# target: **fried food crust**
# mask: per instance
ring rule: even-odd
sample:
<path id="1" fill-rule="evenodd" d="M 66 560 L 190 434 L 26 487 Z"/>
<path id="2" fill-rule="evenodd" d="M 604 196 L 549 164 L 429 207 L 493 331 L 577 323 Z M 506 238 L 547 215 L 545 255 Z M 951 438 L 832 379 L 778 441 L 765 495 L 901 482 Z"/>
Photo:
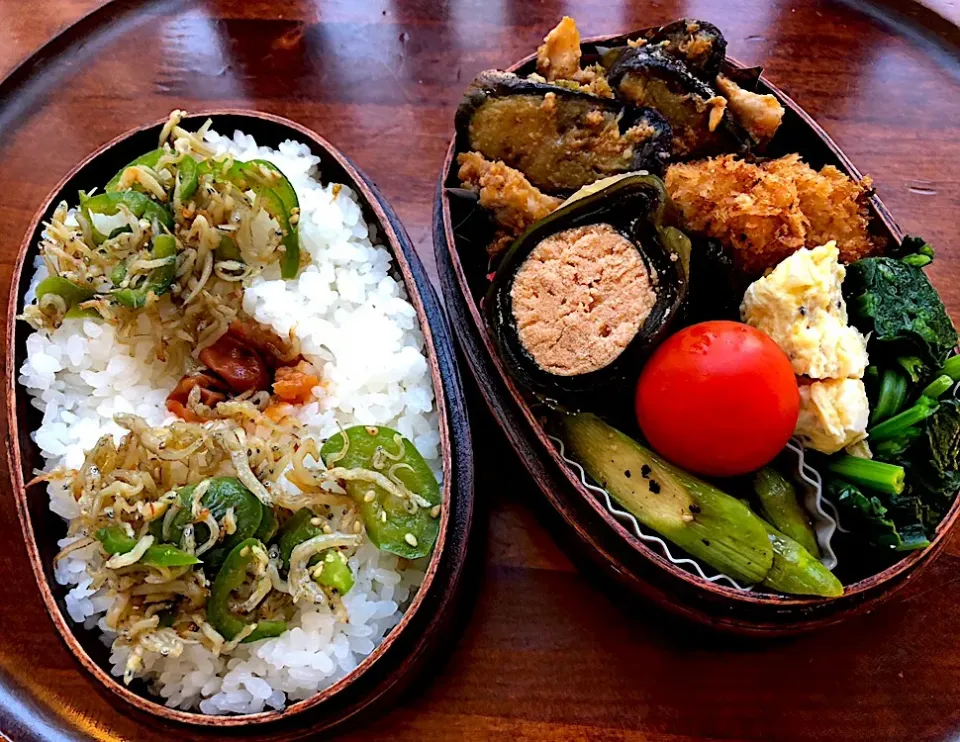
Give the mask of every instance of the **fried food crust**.
<path id="1" fill-rule="evenodd" d="M 758 165 L 727 155 L 697 162 L 671 165 L 666 174 L 666 187 L 688 230 L 718 239 L 732 250 L 736 266 L 750 276 L 758 276 L 802 247 L 814 247 L 836 239 L 842 261 L 848 263 L 877 252 L 882 248 L 868 233 L 867 198 L 871 182 L 867 177 L 858 184 L 832 166 L 827 166 L 817 173 L 794 154 Z"/>

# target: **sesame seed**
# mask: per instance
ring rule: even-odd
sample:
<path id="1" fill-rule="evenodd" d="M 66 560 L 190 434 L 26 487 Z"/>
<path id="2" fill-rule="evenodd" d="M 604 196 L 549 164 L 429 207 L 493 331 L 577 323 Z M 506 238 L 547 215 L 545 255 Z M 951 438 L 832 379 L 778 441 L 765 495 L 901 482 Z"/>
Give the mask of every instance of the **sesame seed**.
<path id="1" fill-rule="evenodd" d="M 322 520 L 318 517 L 313 517 L 310 521 L 311 525 L 319 527 L 322 523 Z"/>
<path id="2" fill-rule="evenodd" d="M 376 496 L 375 490 L 368 490 L 364 497 L 364 501 L 368 503 L 373 501 Z"/>
<path id="3" fill-rule="evenodd" d="M 436 505 L 431 509 L 430 513 L 431 517 L 435 518 L 439 517 L 439 516 L 441 512 L 441 507 L 440 505 Z"/>
<path id="4" fill-rule="evenodd" d="M 409 532 L 405 534 L 404 539 L 411 547 L 416 547 L 418 542 L 416 538 L 413 534 Z"/>
<path id="5" fill-rule="evenodd" d="M 381 510 L 380 517 L 381 521 L 385 523 L 387 520 L 387 515 L 385 510 Z"/>
<path id="6" fill-rule="evenodd" d="M 323 525 L 323 532 L 326 534 L 331 534 L 333 531 L 332 527 L 328 523 Z"/>
<path id="7" fill-rule="evenodd" d="M 360 533 L 362 529 L 362 525 L 360 521 L 356 521 L 353 528 L 354 532 L 358 534 Z"/>
<path id="8" fill-rule="evenodd" d="M 376 436 L 377 435 L 379 431 L 377 427 L 375 426 L 367 426 L 365 429 L 368 434 L 372 436 Z"/>

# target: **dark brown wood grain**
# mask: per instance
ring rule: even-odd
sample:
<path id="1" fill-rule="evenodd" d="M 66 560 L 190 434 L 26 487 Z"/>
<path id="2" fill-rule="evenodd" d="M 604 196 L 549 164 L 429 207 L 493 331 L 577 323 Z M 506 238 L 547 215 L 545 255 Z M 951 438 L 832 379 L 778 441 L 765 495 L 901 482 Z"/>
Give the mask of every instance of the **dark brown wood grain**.
<path id="1" fill-rule="evenodd" d="M 477 71 L 523 57 L 564 12 L 575 15 L 586 35 L 616 34 L 691 13 L 719 23 L 729 40 L 731 54 L 747 64 L 764 64 L 767 75 L 819 121 L 861 170 L 872 175 L 885 202 L 906 232 L 928 236 L 941 251 L 930 272 L 956 318 L 960 318 L 960 240 L 955 226 L 960 197 L 960 78 L 949 55 L 936 54 L 932 43 L 841 3 L 733 0 L 639 2 L 587 0 L 433 2 L 429 0 L 225 0 L 202 2 L 121 3 L 100 32 L 50 62 L 46 84 L 3 96 L 0 106 L 0 281 L 7 290 L 16 250 L 33 214 L 51 188 L 84 156 L 129 127 L 161 117 L 173 107 L 254 107 L 290 117 L 329 138 L 370 175 L 397 211 L 430 270 L 432 265 L 430 225 L 434 188 L 451 132 L 453 111 L 464 86 Z M 903 601 L 809 637 L 760 644 L 705 634 L 619 594 L 576 560 L 559 524 L 480 402 L 472 417 L 478 462 L 476 552 L 457 631 L 421 682 L 386 715 L 358 720 L 351 739 L 789 740 L 952 740 L 960 731 L 960 658 L 953 639 L 960 627 L 960 603 L 955 598 L 960 542 L 955 535 L 938 561 L 907 589 Z M 71 658 L 46 615 L 19 537 L 11 491 L 4 485 L 0 525 L 9 539 L 0 555 L 3 585 L 0 675 L 3 732 L 17 741 L 72 728 L 97 739 L 196 739 L 185 727 L 162 728 L 125 713 Z M 50 14 L 78 7 L 74 0 L 0 0 L 1 26 L 28 30 L 9 35 L 10 59 L 24 59 L 52 31 L 73 19 Z"/>

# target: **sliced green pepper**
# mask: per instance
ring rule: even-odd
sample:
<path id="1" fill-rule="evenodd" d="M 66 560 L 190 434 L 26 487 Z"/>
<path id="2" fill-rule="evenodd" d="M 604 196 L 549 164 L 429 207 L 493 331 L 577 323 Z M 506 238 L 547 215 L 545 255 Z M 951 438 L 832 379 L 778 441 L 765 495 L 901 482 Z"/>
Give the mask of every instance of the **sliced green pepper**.
<path id="1" fill-rule="evenodd" d="M 278 545 L 280 556 L 284 569 L 289 569 L 289 562 L 293 548 L 299 544 L 312 538 L 323 534 L 322 527 L 311 522 L 317 516 L 308 508 L 301 508 L 285 522 L 279 533 Z"/>
<path id="2" fill-rule="evenodd" d="M 99 317 L 98 313 L 94 310 L 79 309 L 79 304 L 94 297 L 96 293 L 93 289 L 73 282 L 60 276 L 48 276 L 37 285 L 36 294 L 38 300 L 49 294 L 54 294 L 63 298 L 67 306 L 65 319 L 92 317 Z"/>
<path id="3" fill-rule="evenodd" d="M 264 549 L 263 544 L 256 539 L 250 538 L 237 543 L 226 557 L 213 583 L 207 605 L 207 618 L 212 626 L 229 641 L 235 638 L 243 629 L 254 621 L 253 617 L 242 616 L 231 608 L 232 593 L 243 585 L 247 578 L 247 571 L 256 560 L 254 548 Z M 258 621 L 255 630 L 243 640 L 244 643 L 251 642 L 270 637 L 278 636 L 286 630 L 286 622 L 278 620 Z"/>
<path id="4" fill-rule="evenodd" d="M 278 542 L 280 557 L 284 568 L 288 569 L 291 555 L 294 548 L 301 543 L 324 533 L 322 527 L 313 523 L 315 515 L 309 508 L 301 508 L 283 525 Z M 354 577 L 342 553 L 335 549 L 330 549 L 313 556 L 308 563 L 311 568 L 322 562 L 323 566 L 318 576 L 313 577 L 318 584 L 335 589 L 342 595 L 348 593 L 354 583 Z"/>
<path id="5" fill-rule="evenodd" d="M 127 267 L 125 262 L 120 262 L 112 269 L 109 276 L 112 283 L 116 286 L 122 283 L 126 276 L 127 272 Z"/>
<path id="6" fill-rule="evenodd" d="M 114 175 L 105 187 L 105 192 L 115 192 L 120 191 L 119 184 L 123 174 L 128 168 L 139 166 L 144 166 L 155 170 L 161 157 L 167 152 L 162 148 L 158 148 L 142 155 L 129 163 Z"/>
<path id="7" fill-rule="evenodd" d="M 291 226 L 290 219 L 294 209 L 300 206 L 295 190 L 289 180 L 276 166 L 265 160 L 255 160 L 247 162 L 232 162 L 229 168 L 225 167 L 227 161 L 219 162 L 206 160 L 199 164 L 199 174 L 212 174 L 214 178 L 228 181 L 243 191 L 253 190 L 258 196 L 264 208 L 278 223 L 283 233 L 282 243 L 285 249 L 285 253 L 281 261 L 281 276 L 286 279 L 295 278 L 299 271 L 300 252 L 299 239 L 299 229 Z M 276 176 L 268 187 L 260 167 L 268 170 Z"/>
<path id="8" fill-rule="evenodd" d="M 159 544 L 155 543 L 148 547 L 138 563 L 148 566 L 163 567 L 179 567 L 199 564 L 200 560 L 194 556 L 170 544 Z M 134 549 L 139 540 L 128 535 L 121 526 L 111 525 L 98 530 L 95 535 L 107 552 L 112 555 L 128 553 Z"/>
<path id="9" fill-rule="evenodd" d="M 227 235 L 222 235 L 219 246 L 215 250 L 217 260 L 229 260 L 242 261 L 242 256 L 233 238 Z"/>
<path id="10" fill-rule="evenodd" d="M 440 487 L 430 468 L 411 442 L 387 427 L 355 426 L 333 436 L 322 446 L 321 455 L 328 466 L 349 469 L 367 469 L 389 478 L 392 467 L 396 479 L 400 480 L 409 491 L 424 499 L 430 505 L 417 507 L 414 513 L 409 512 L 407 499 L 396 496 L 377 484 L 366 481 L 346 481 L 346 490 L 358 506 L 368 534 L 378 548 L 410 559 L 422 557 L 430 553 L 439 533 L 438 507 L 441 501 Z M 348 443 L 345 455 L 337 459 L 344 447 L 344 433 Z M 399 447 L 397 440 L 402 442 L 403 454 L 397 458 Z"/>
<path id="11" fill-rule="evenodd" d="M 178 164 L 177 169 L 176 193 L 179 198 L 181 203 L 187 202 L 194 194 L 198 188 L 199 180 L 199 170 L 197 161 L 189 155 L 185 155 Z"/>
<path id="12" fill-rule="evenodd" d="M 170 259 L 167 263 L 152 270 L 146 280 L 136 288 L 119 289 L 112 292 L 113 298 L 122 305 L 131 308 L 139 308 L 145 305 L 148 295 L 152 293 L 158 296 L 167 292 L 172 284 L 176 274 L 176 259 Z M 152 243 L 151 258 L 155 259 L 168 258 L 175 258 L 177 251 L 176 239 L 168 233 L 154 236 Z M 126 265 L 121 276 L 117 271 L 121 282 L 126 273 Z M 111 271 L 111 281 L 115 276 Z"/>
<path id="13" fill-rule="evenodd" d="M 219 565 L 236 544 L 252 537 L 259 529 L 265 509 L 255 495 L 234 477 L 217 477 L 211 479 L 209 487 L 201 498 L 201 506 L 207 509 L 218 522 L 222 522 L 228 509 L 232 507 L 237 530 L 225 538 L 221 545 L 202 555 L 203 562 L 214 567 Z M 181 508 L 172 519 L 165 541 L 180 543 L 185 527 L 193 522 L 191 508 L 193 494 L 197 485 L 189 485 L 178 490 Z M 195 541 L 199 546 L 209 538 L 209 528 L 200 522 L 196 526 Z"/>
<path id="14" fill-rule="evenodd" d="M 265 543 L 269 542 L 276 534 L 278 530 L 278 522 L 275 514 L 272 508 L 261 504 L 262 514 L 262 519 L 253 537 Z"/>
<path id="15" fill-rule="evenodd" d="M 317 560 L 321 566 L 319 574 L 315 571 L 311 572 L 314 580 L 322 586 L 330 588 L 341 595 L 348 593 L 355 583 L 353 574 L 343 553 L 335 549 L 331 549 L 315 556 L 321 558 Z M 311 560 L 311 568 L 313 565 L 313 560 Z"/>
<path id="16" fill-rule="evenodd" d="M 90 225 L 93 235 L 94 244 L 100 245 L 108 238 L 98 231 L 94 225 L 91 215 L 96 214 L 110 216 L 118 213 L 121 206 L 125 206 L 138 219 L 145 218 L 152 222 L 158 222 L 172 232 L 174 224 L 172 216 L 169 210 L 153 201 L 145 195 L 136 191 L 107 192 L 89 198 L 81 191 L 80 198 L 81 211 Z"/>

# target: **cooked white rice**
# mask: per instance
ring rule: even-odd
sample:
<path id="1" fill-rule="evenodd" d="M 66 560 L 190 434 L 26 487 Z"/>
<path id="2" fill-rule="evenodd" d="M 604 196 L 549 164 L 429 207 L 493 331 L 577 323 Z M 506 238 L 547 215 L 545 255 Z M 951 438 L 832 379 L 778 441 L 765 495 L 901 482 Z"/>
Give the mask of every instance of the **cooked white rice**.
<path id="1" fill-rule="evenodd" d="M 277 274 L 260 276 L 244 291 L 244 310 L 283 336 L 293 327 L 307 359 L 323 373 L 319 400 L 303 407 L 299 415 L 309 434 L 324 439 L 337 431 L 337 425 L 376 424 L 393 427 L 411 440 L 439 476 L 439 432 L 432 383 L 416 315 L 402 284 L 390 276 L 391 256 L 377 241 L 376 229 L 365 222 L 355 194 L 347 187 L 319 184 L 318 160 L 305 145 L 287 140 L 276 150 L 257 146 L 253 138 L 237 131 L 232 139 L 210 131 L 206 139 L 220 152 L 229 151 L 240 160 L 259 158 L 273 161 L 294 184 L 301 204 L 300 242 L 312 261 L 295 280 L 284 281 Z M 302 606 L 283 636 L 240 646 L 229 658 L 217 657 L 200 645 L 189 645 L 177 659 L 147 654 L 144 672 L 167 705 L 211 714 L 257 712 L 307 697 L 337 681 L 369 655 L 401 617 L 403 609 L 423 577 L 422 566 L 401 568 L 398 559 L 366 543 L 349 561 L 357 582 L 343 600 L 350 623 L 337 621 L 327 606 Z M 163 403 L 183 372 L 146 359 L 150 341 L 131 349 L 115 340 L 112 327 L 89 320 L 68 320 L 54 333 L 32 333 L 19 379 L 44 417 L 34 437 L 49 469 L 60 465 L 79 468 L 86 453 L 104 433 L 119 437 L 125 432 L 112 421 L 115 412 L 135 413 L 155 425 L 172 420 Z M 100 558 L 96 544 L 65 556 L 55 568 L 57 582 L 72 586 L 65 599 L 70 618 L 88 628 L 99 627 L 108 646 L 114 638 L 101 619 L 111 600 L 101 591 L 93 591 L 86 567 Z M 60 484 L 49 485 L 52 510 L 67 520 L 77 514 L 76 504 Z M 112 673 L 122 677 L 127 648 L 111 653 Z M 39 258 L 33 288 L 47 273 Z M 25 300 L 33 301 L 32 287 Z"/>

